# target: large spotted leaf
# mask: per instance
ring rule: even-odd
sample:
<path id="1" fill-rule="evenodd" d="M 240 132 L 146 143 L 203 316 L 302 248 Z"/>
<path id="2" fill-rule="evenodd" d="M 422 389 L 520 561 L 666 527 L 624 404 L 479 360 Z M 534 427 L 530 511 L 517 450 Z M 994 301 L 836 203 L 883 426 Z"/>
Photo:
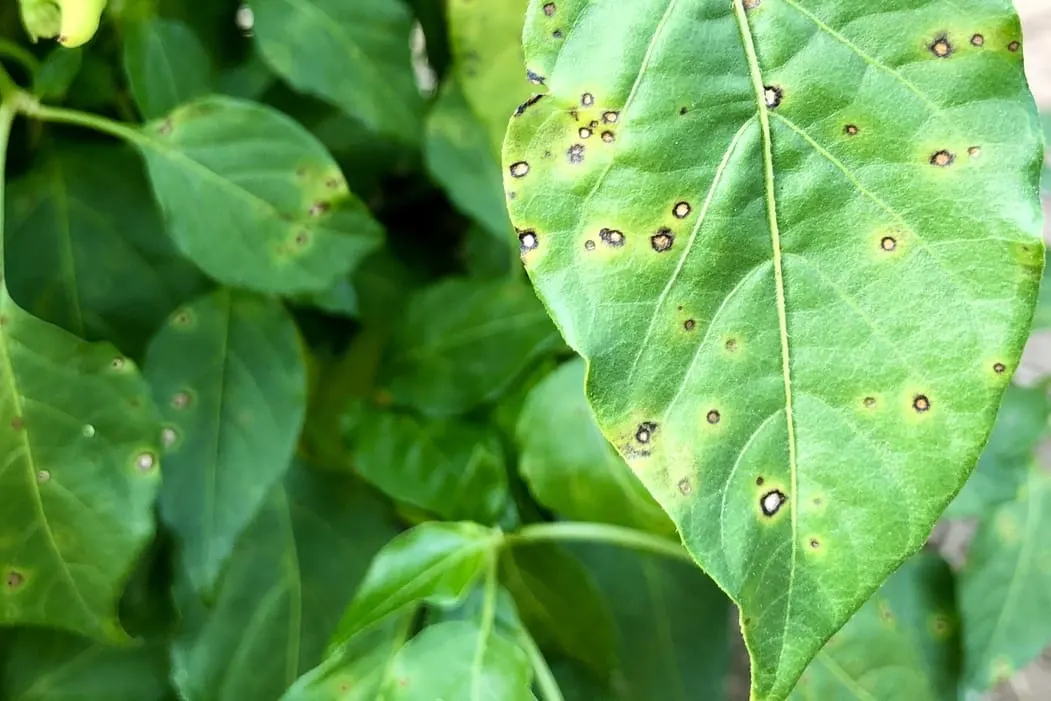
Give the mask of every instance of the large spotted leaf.
<path id="1" fill-rule="evenodd" d="M 1037 189 L 1041 161 L 1038 119 L 1023 77 L 1020 27 L 1008 0 L 889 0 L 877 4 L 840 0 L 533 0 L 524 31 L 526 69 L 543 79 L 548 92 L 524 103 L 512 120 L 504 148 L 505 185 L 526 268 L 566 339 L 588 361 L 587 392 L 599 425 L 679 527 L 689 551 L 738 604 L 753 665 L 752 698 L 783 699 L 808 661 L 903 559 L 923 544 L 934 522 L 973 468 L 1026 335 L 1044 262 Z"/>

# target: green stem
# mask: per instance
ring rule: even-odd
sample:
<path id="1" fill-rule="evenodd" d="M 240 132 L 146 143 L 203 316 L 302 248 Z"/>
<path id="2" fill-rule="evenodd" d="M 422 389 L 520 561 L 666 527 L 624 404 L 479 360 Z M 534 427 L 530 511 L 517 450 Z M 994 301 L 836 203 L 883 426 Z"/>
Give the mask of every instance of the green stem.
<path id="1" fill-rule="evenodd" d="M 6 160 L 10 136 L 17 110 L 17 102 L 19 98 L 19 93 L 6 94 L 0 105 L 0 287 L 3 287 L 4 277 L 4 224 Z"/>
<path id="2" fill-rule="evenodd" d="M 0 57 L 12 59 L 24 67 L 30 74 L 35 75 L 40 69 L 40 62 L 32 53 L 22 46 L 16 43 L 6 39 L 0 38 Z"/>
<path id="3" fill-rule="evenodd" d="M 653 553 L 697 566 L 695 562 L 681 545 L 655 535 L 625 527 L 598 523 L 557 522 L 527 525 L 516 532 L 505 536 L 509 544 L 552 541 L 591 542 L 605 543 Z"/>
<path id="4" fill-rule="evenodd" d="M 519 636 L 519 641 L 530 660 L 535 674 L 535 681 L 540 697 L 544 701 L 565 701 L 557 681 L 535 641 L 526 629 L 522 626 Z"/>
<path id="5" fill-rule="evenodd" d="M 21 89 L 6 70 L 0 62 L 0 99 L 13 104 L 15 97 L 21 93 Z"/>
<path id="6" fill-rule="evenodd" d="M 23 100 L 20 106 L 22 112 L 28 116 L 44 121 L 74 125 L 92 129 L 140 146 L 146 145 L 150 142 L 135 127 L 97 115 L 80 111 L 43 105 L 35 100 Z"/>

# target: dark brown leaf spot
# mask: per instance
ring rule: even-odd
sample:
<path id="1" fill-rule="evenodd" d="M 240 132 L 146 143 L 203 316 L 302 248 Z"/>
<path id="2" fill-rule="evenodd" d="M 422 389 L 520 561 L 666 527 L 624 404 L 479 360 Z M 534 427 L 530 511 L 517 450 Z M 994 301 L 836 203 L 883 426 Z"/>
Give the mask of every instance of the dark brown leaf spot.
<path id="1" fill-rule="evenodd" d="M 844 133 L 850 136 L 854 136 L 859 133 L 859 129 L 857 125 L 853 124 L 847 124 L 844 128 Z"/>
<path id="2" fill-rule="evenodd" d="M 931 407 L 931 403 L 928 397 L 924 395 L 917 395 L 913 401 L 913 407 L 917 412 L 922 413 L 929 411 Z"/>
<path id="3" fill-rule="evenodd" d="M 673 215 L 679 219 L 684 219 L 691 213 L 692 209 L 689 203 L 684 201 L 680 201 L 673 207 Z"/>
<path id="4" fill-rule="evenodd" d="M 760 501 L 760 505 L 764 515 L 770 517 L 776 514 L 787 500 L 787 497 L 779 490 L 774 490 L 763 495 Z"/>
<path id="5" fill-rule="evenodd" d="M 583 162 L 585 148 L 583 144 L 573 144 L 567 151 L 567 155 L 568 161 L 572 164 L 579 164 Z"/>
<path id="6" fill-rule="evenodd" d="M 682 106 L 679 111 L 679 115 L 683 115 L 687 114 L 688 110 L 687 106 Z"/>
<path id="7" fill-rule="evenodd" d="M 756 478 L 756 485 L 758 486 L 762 486 L 765 482 L 765 478 L 761 476 Z"/>
<path id="8" fill-rule="evenodd" d="M 608 143 L 612 143 L 615 139 L 615 135 L 610 131 L 603 131 L 601 135 L 603 142 Z"/>
<path id="9" fill-rule="evenodd" d="M 976 158 L 980 157 L 982 153 L 982 149 L 977 146 L 973 146 L 968 149 L 968 153 L 970 157 Z"/>
<path id="10" fill-rule="evenodd" d="M 16 589 L 22 586 L 25 582 L 25 578 L 23 574 L 15 570 L 10 570 L 5 579 L 6 586 L 10 589 Z"/>
<path id="11" fill-rule="evenodd" d="M 319 201 L 314 203 L 311 207 L 309 211 L 309 215 L 313 217 L 319 216 L 329 211 L 330 207 L 329 203 L 323 201 Z"/>
<path id="12" fill-rule="evenodd" d="M 685 496 L 691 494 L 693 490 L 692 486 L 688 479 L 684 478 L 678 482 L 677 487 L 681 494 Z"/>
<path id="13" fill-rule="evenodd" d="M 684 329 L 687 331 L 693 331 L 696 327 L 696 321 L 692 319 L 689 319 L 684 322 Z"/>
<path id="14" fill-rule="evenodd" d="M 651 244 L 654 250 L 659 253 L 667 251 L 671 249 L 674 243 L 674 235 L 669 228 L 660 228 L 651 238 Z"/>
<path id="15" fill-rule="evenodd" d="M 928 47 L 932 54 L 939 58 L 948 58 L 953 52 L 953 48 L 948 40 L 946 35 L 941 35 L 934 40 Z"/>
<path id="16" fill-rule="evenodd" d="M 820 548 L 820 541 L 816 538 L 811 538 L 809 542 L 809 544 L 812 549 L 816 549 Z"/>
<path id="17" fill-rule="evenodd" d="M 727 351 L 732 353 L 736 351 L 738 347 L 738 343 L 736 339 L 730 337 L 725 343 L 725 347 Z"/>
<path id="18" fill-rule="evenodd" d="M 538 239 L 534 230 L 527 230 L 518 232 L 518 238 L 520 242 L 520 253 L 524 255 L 538 247 Z"/>
<path id="19" fill-rule="evenodd" d="M 970 43 L 974 46 L 978 47 L 982 47 L 985 43 L 985 39 L 983 35 L 979 33 L 975 33 L 970 39 Z"/>
<path id="20" fill-rule="evenodd" d="M 295 237 L 294 241 L 297 246 L 302 247 L 306 245 L 309 241 L 309 233 L 306 231 L 299 231 Z"/>
<path id="21" fill-rule="evenodd" d="M 869 396 L 864 398 L 863 403 L 866 408 L 873 408 L 877 405 L 877 400 L 873 397 Z"/>
<path id="22" fill-rule="evenodd" d="M 778 86 L 764 86 L 764 100 L 767 107 L 771 109 L 777 108 L 782 102 L 784 93 L 782 88 Z"/>
<path id="23" fill-rule="evenodd" d="M 543 10 L 544 14 L 549 17 L 553 16 L 556 11 L 556 7 L 555 3 L 550 2 L 543 5 Z"/>
<path id="24" fill-rule="evenodd" d="M 1012 52 L 1017 52 L 1020 48 L 1020 42 L 1016 41 L 1013 41 L 1008 44 L 1008 50 Z"/>
<path id="25" fill-rule="evenodd" d="M 590 240 L 586 240 L 584 246 L 586 251 L 594 251 L 596 247 L 595 242 L 589 239 Z"/>
<path id="26" fill-rule="evenodd" d="M 603 122 L 607 124 L 612 124 L 617 123 L 619 117 L 619 113 L 615 111 L 607 111 L 603 113 Z"/>
<path id="27" fill-rule="evenodd" d="M 599 231 L 599 238 L 608 245 L 614 247 L 622 247 L 625 243 L 625 237 L 623 233 L 617 230 L 606 229 L 604 228 Z"/>
<path id="28" fill-rule="evenodd" d="M 556 39 L 562 39 L 564 35 L 563 36 L 563 32 L 559 29 L 557 29 L 552 32 L 552 37 Z"/>
<path id="29" fill-rule="evenodd" d="M 897 240 L 890 236 L 886 236 L 881 239 L 880 246 L 882 250 L 889 252 L 896 250 L 897 246 Z"/>
<path id="30" fill-rule="evenodd" d="M 528 174 L 530 167 L 528 162 L 522 161 L 512 163 L 509 169 L 510 175 L 515 178 L 521 178 Z"/>
<path id="31" fill-rule="evenodd" d="M 994 372 L 998 374 L 1003 374 L 1006 370 L 1006 366 L 1002 363 L 998 362 L 993 365 Z"/>
<path id="32" fill-rule="evenodd" d="M 946 150 L 939 150 L 930 157 L 930 164 L 939 167 L 946 167 L 952 165 L 955 160 L 955 155 Z"/>
<path id="33" fill-rule="evenodd" d="M 635 436 L 636 441 L 643 444 L 646 444 L 650 442 L 657 429 L 657 424 L 653 422 L 644 422 L 638 426 Z"/>
<path id="34" fill-rule="evenodd" d="M 721 413 L 717 410 L 713 409 L 708 412 L 706 416 L 706 419 L 708 423 L 713 425 L 718 424 L 721 420 Z"/>
<path id="35" fill-rule="evenodd" d="M 583 93 L 581 97 L 581 106 L 588 107 L 593 106 L 595 101 L 594 96 L 590 93 Z"/>

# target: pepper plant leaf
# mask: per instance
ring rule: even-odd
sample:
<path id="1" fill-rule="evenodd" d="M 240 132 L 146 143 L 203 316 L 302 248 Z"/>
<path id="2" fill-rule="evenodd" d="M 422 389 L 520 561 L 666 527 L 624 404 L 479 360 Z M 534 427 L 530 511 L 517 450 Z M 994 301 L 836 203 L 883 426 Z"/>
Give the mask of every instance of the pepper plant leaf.
<path id="1" fill-rule="evenodd" d="M 190 27 L 179 21 L 156 16 L 151 16 L 127 23 L 124 35 L 123 59 L 130 89 L 144 117 L 150 119 L 162 117 L 180 105 L 206 94 L 211 90 L 212 68 L 210 58 L 202 42 Z"/>
<path id="2" fill-rule="evenodd" d="M 1004 0 L 975 0 L 949 5 L 931 0 L 894 0 L 877 5 L 839 0 L 737 0 L 733 2 L 532 0 L 523 33 L 527 68 L 548 90 L 524 103 L 511 120 L 503 155 L 505 189 L 528 273 L 568 343 L 588 361 L 587 393 L 599 425 L 676 523 L 690 552 L 741 608 L 743 630 L 752 660 L 752 697 L 760 701 L 784 699 L 813 655 L 905 558 L 923 545 L 936 519 L 966 480 L 984 444 L 1028 331 L 1044 260 L 1037 192 L 1041 165 L 1040 126 L 1023 72 L 1018 16 Z"/>

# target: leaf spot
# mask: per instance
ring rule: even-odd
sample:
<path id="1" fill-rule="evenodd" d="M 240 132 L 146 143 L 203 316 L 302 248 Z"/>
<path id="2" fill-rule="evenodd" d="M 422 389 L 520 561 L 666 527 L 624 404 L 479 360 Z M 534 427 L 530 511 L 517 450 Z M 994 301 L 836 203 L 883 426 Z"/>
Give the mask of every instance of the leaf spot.
<path id="1" fill-rule="evenodd" d="M 689 203 L 684 201 L 680 201 L 673 207 L 673 215 L 679 219 L 684 219 L 691 213 L 692 209 Z"/>
<path id="2" fill-rule="evenodd" d="M 679 111 L 679 115 L 683 115 L 687 114 L 688 110 L 687 106 L 682 106 Z"/>
<path id="3" fill-rule="evenodd" d="M 171 404 L 172 408 L 177 409 L 183 409 L 189 406 L 191 400 L 189 392 L 182 391 L 177 393 L 172 397 Z"/>
<path id="4" fill-rule="evenodd" d="M 531 229 L 526 231 L 519 231 L 518 236 L 520 243 L 520 253 L 524 255 L 530 251 L 535 250 L 538 245 L 538 239 L 535 232 Z"/>
<path id="5" fill-rule="evenodd" d="M 312 217 L 317 217 L 329 211 L 330 207 L 329 203 L 322 201 L 316 201 L 311 207 L 308 214 Z"/>
<path id="6" fill-rule="evenodd" d="M 924 395 L 917 395 L 913 401 L 913 408 L 919 413 L 923 413 L 929 411 L 931 407 L 931 403 L 928 397 Z"/>
<path id="7" fill-rule="evenodd" d="M 983 35 L 979 33 L 975 33 L 970 39 L 970 43 L 974 46 L 978 47 L 982 47 L 985 43 L 985 39 Z"/>
<path id="8" fill-rule="evenodd" d="M 638 428 L 635 435 L 635 439 L 640 443 L 645 444 L 649 443 L 657 429 L 657 424 L 653 422 L 643 422 Z"/>
<path id="9" fill-rule="evenodd" d="M 615 111 L 607 111 L 603 113 L 602 119 L 604 123 L 609 124 L 613 124 L 618 122 L 619 116 L 619 112 Z"/>
<path id="10" fill-rule="evenodd" d="M 554 15 L 557 9 L 555 3 L 551 2 L 547 2 L 543 7 L 543 11 L 546 16 L 550 17 Z"/>
<path id="11" fill-rule="evenodd" d="M 1016 41 L 1013 41 L 1008 44 L 1008 50 L 1012 52 L 1017 52 L 1020 48 L 1020 42 Z"/>
<path id="12" fill-rule="evenodd" d="M 573 144 L 567 151 L 567 155 L 568 161 L 572 164 L 578 164 L 583 162 L 584 158 L 584 144 Z"/>
<path id="13" fill-rule="evenodd" d="M 170 448 L 177 441 L 177 433 L 172 427 L 164 427 L 161 432 L 161 443 L 166 448 Z"/>
<path id="14" fill-rule="evenodd" d="M 745 10 L 751 10 L 757 8 L 761 4 L 761 0 L 742 0 L 742 4 Z"/>
<path id="15" fill-rule="evenodd" d="M 608 143 L 612 143 L 615 139 L 615 135 L 610 131 L 603 131 L 601 135 L 603 142 Z"/>
<path id="16" fill-rule="evenodd" d="M 556 39 L 560 39 L 564 36 L 562 31 L 559 29 L 557 29 L 552 32 L 552 37 Z"/>
<path id="17" fill-rule="evenodd" d="M 545 94 L 538 94 L 532 96 L 516 108 L 514 115 L 515 117 L 520 116 L 529 108 L 545 97 Z"/>
<path id="18" fill-rule="evenodd" d="M 298 232 L 294 239 L 295 246 L 301 247 L 305 246 L 309 241 L 309 232 L 304 230 Z"/>
<path id="19" fill-rule="evenodd" d="M 821 544 L 819 540 L 816 538 L 811 538 L 809 542 L 810 547 L 815 550 L 820 548 Z"/>
<path id="20" fill-rule="evenodd" d="M 173 124 L 170 118 L 167 119 L 158 127 L 157 132 L 159 135 L 164 136 L 170 135 L 173 129 Z"/>
<path id="21" fill-rule="evenodd" d="M 185 328 L 190 326 L 193 322 L 193 321 L 190 311 L 185 309 L 177 312 L 173 318 L 173 325 Z"/>
<path id="22" fill-rule="evenodd" d="M 592 130 L 586 127 L 581 127 L 578 132 L 580 139 L 586 139 L 592 137 Z"/>
<path id="23" fill-rule="evenodd" d="M 738 348 L 738 341 L 734 338 L 729 338 L 725 343 L 725 347 L 727 351 L 731 353 L 735 352 Z"/>
<path id="24" fill-rule="evenodd" d="M 993 369 L 996 374 L 1003 374 L 1006 370 L 1006 365 L 1000 362 L 998 362 L 993 365 Z"/>
<path id="25" fill-rule="evenodd" d="M 608 245 L 614 247 L 622 247 L 625 242 L 625 237 L 623 233 L 617 230 L 605 229 L 605 228 L 599 231 L 599 238 Z"/>
<path id="26" fill-rule="evenodd" d="M 596 246 L 594 241 L 589 239 L 585 241 L 584 246 L 585 250 L 590 252 L 595 250 Z"/>
<path id="27" fill-rule="evenodd" d="M 594 96 L 590 93 L 583 93 L 581 97 L 581 105 L 585 107 L 589 107 L 594 105 Z"/>
<path id="28" fill-rule="evenodd" d="M 38 483 L 44 483 L 48 482 L 51 478 L 50 472 L 47 470 L 40 470 L 37 474 L 37 479 Z"/>
<path id="29" fill-rule="evenodd" d="M 154 467 L 156 462 L 155 456 L 149 452 L 143 452 L 138 455 L 135 462 L 136 466 L 139 470 L 144 472 L 148 471 Z"/>
<path id="30" fill-rule="evenodd" d="M 718 424 L 721 420 L 721 415 L 718 410 L 712 409 L 707 413 L 706 418 L 707 422 L 713 425 Z"/>
<path id="31" fill-rule="evenodd" d="M 671 249 L 674 243 L 674 235 L 669 228 L 660 228 L 651 238 L 651 244 L 654 250 L 659 253 L 667 251 Z"/>
<path id="32" fill-rule="evenodd" d="M 948 40 L 946 35 L 943 34 L 936 38 L 928 47 L 932 54 L 939 58 L 948 58 L 953 52 L 953 48 Z"/>
<path id="33" fill-rule="evenodd" d="M 510 166 L 509 171 L 512 177 L 517 178 L 523 177 L 529 172 L 530 168 L 528 162 L 520 161 L 515 163 Z"/>
<path id="34" fill-rule="evenodd" d="M 111 370 L 119 371 L 124 369 L 126 363 L 124 357 L 118 356 L 112 359 L 110 363 Z"/>
<path id="35" fill-rule="evenodd" d="M 880 246 L 883 251 L 890 252 L 894 251 L 897 247 L 897 243 L 896 239 L 890 236 L 886 236 L 881 239 Z"/>
<path id="36" fill-rule="evenodd" d="M 844 128 L 844 133 L 850 136 L 854 136 L 859 133 L 859 129 L 857 125 L 853 124 L 847 124 Z"/>
<path id="37" fill-rule="evenodd" d="M 760 476 L 756 478 L 756 485 L 758 486 L 762 486 L 765 482 L 765 478 L 761 476 Z"/>
<path id="38" fill-rule="evenodd" d="M 952 165 L 955 160 L 955 155 L 946 150 L 939 150 L 930 157 L 930 164 L 939 167 L 946 167 Z"/>
<path id="39" fill-rule="evenodd" d="M 979 158 L 982 153 L 982 149 L 977 146 L 973 146 L 968 149 L 968 155 L 974 158 Z"/>
<path id="40" fill-rule="evenodd" d="M 542 76 L 528 69 L 526 73 L 527 78 L 531 83 L 541 85 L 545 84 L 545 78 Z"/>
<path id="41" fill-rule="evenodd" d="M 22 586 L 26 580 L 24 576 L 21 572 L 14 570 L 10 570 L 5 579 L 6 586 L 10 589 L 16 589 Z"/>
<path id="42" fill-rule="evenodd" d="M 771 517 L 776 514 L 787 500 L 787 497 L 779 490 L 773 490 L 764 495 L 761 499 L 760 504 L 764 515 Z"/>
<path id="43" fill-rule="evenodd" d="M 694 319 L 689 319 L 684 322 L 684 329 L 687 331 L 692 331 L 696 328 L 696 323 Z"/>
<path id="44" fill-rule="evenodd" d="M 875 407 L 878 401 L 873 397 L 869 396 L 864 398 L 863 403 L 865 407 L 870 409 Z"/>
<path id="45" fill-rule="evenodd" d="M 678 489 L 682 495 L 686 496 L 692 493 L 693 489 L 691 484 L 688 479 L 684 478 L 677 483 Z"/>
<path id="46" fill-rule="evenodd" d="M 764 86 L 764 98 L 766 106 L 771 109 L 777 108 L 781 104 L 783 97 L 783 89 L 778 86 Z"/>

